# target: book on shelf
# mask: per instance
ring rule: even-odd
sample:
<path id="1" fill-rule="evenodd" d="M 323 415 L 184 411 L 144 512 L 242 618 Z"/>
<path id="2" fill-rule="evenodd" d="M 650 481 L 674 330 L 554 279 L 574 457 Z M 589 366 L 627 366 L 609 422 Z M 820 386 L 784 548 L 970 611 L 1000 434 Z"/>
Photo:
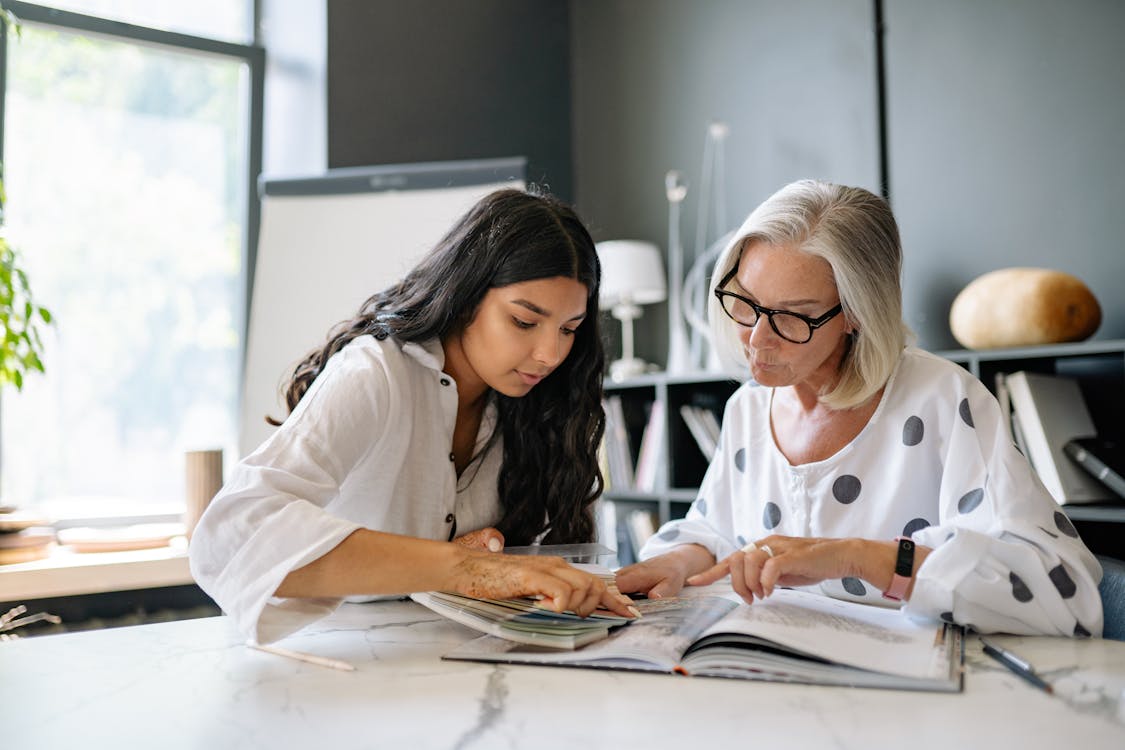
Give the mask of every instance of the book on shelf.
<path id="1" fill-rule="evenodd" d="M 1004 430 L 1020 452 L 1031 462 L 1028 452 L 1025 438 L 1013 409 L 1007 383 L 1007 374 L 1003 372 L 997 372 L 994 378 L 995 392 L 1000 408 Z"/>
<path id="2" fill-rule="evenodd" d="M 479 598 L 448 592 L 420 592 L 410 595 L 414 601 L 443 616 L 474 629 L 509 642 L 537 648 L 571 649 L 606 638 L 611 628 L 628 623 L 629 619 L 607 611 L 599 610 L 584 618 L 570 611 L 558 613 L 546 608 L 541 601 L 531 598 L 493 599 Z M 575 567 L 598 576 L 616 592 L 615 575 L 609 569 L 597 564 L 572 563 Z"/>
<path id="3" fill-rule="evenodd" d="M 1059 504 L 1094 502 L 1110 499 L 1113 495 L 1106 487 L 1077 466 L 1066 455 L 1064 446 L 1069 439 L 1094 436 L 1096 432 L 1077 381 L 1071 378 L 1023 371 L 1007 374 L 1006 383 L 1018 431 L 1026 444 L 1026 455 L 1047 489 Z"/>
<path id="4" fill-rule="evenodd" d="M 607 442 L 604 437 L 598 447 L 597 454 L 598 468 L 604 480 L 604 484 L 603 491 L 608 491 L 612 489 L 612 479 L 609 468 L 608 449 Z"/>
<path id="5" fill-rule="evenodd" d="M 601 544 L 605 545 L 612 550 L 610 554 L 616 554 L 616 549 L 619 545 L 617 541 L 617 505 L 603 496 L 594 504 L 595 521 L 597 529 L 597 538 Z"/>
<path id="6" fill-rule="evenodd" d="M 616 554 L 618 565 L 621 567 L 627 566 L 637 562 L 636 552 L 639 550 L 633 547 L 632 534 L 629 525 L 627 514 L 619 514 L 617 518 L 615 531 L 617 544 L 617 549 Z M 616 505 L 612 501 L 607 504 Z"/>
<path id="7" fill-rule="evenodd" d="M 712 444 L 717 446 L 720 440 L 721 426 L 718 419 L 713 411 L 708 408 L 699 408 L 697 413 L 699 414 L 705 429 Z"/>
<path id="8" fill-rule="evenodd" d="M 1015 417 L 1014 411 L 1009 414 L 1007 422 L 1013 440 L 1018 450 L 1026 457 L 1033 468 L 1035 467 L 1028 450 L 1026 439 L 1018 421 Z"/>
<path id="9" fill-rule="evenodd" d="M 483 636 L 467 642 L 444 655 L 444 659 L 504 663 L 564 666 L 829 685 L 955 692 L 962 690 L 963 636 L 959 627 L 915 621 L 897 610 L 850 602 L 798 590 L 778 589 L 768 598 L 749 606 L 743 603 L 723 584 L 726 595 L 696 595 L 634 602 L 644 616 L 614 629 L 608 636 L 572 650 L 533 648 L 503 637 Z"/>
<path id="10" fill-rule="evenodd" d="M 708 461 L 712 460 L 717 450 L 718 440 L 717 434 L 713 434 L 705 415 L 711 412 L 706 408 L 684 403 L 679 410 L 682 418 L 702 453 Z M 711 418 L 717 425 L 717 421 L 711 413 Z"/>
<path id="11" fill-rule="evenodd" d="M 657 474 L 661 459 L 665 428 L 665 404 L 663 400 L 656 400 L 651 403 L 648 418 L 642 436 L 635 468 L 634 484 L 635 489 L 645 492 L 654 492 L 657 485 Z"/>
<path id="12" fill-rule="evenodd" d="M 1115 492 L 1120 499 L 1125 499 L 1125 443 L 1096 438 L 1075 438 L 1067 441 L 1064 445 L 1064 451 L 1084 470 Z"/>
<path id="13" fill-rule="evenodd" d="M 1012 411 L 1009 393 L 1006 380 L 1006 373 L 1002 372 L 997 372 L 994 377 L 995 394 L 1000 408 L 1003 426 L 1010 440 L 1015 441 L 1015 434 L 1013 430 L 1012 419 Z M 1017 446 L 1024 450 L 1017 444 Z"/>
<path id="14" fill-rule="evenodd" d="M 644 545 L 655 533 L 659 526 L 657 514 L 653 510 L 640 508 L 635 508 L 626 513 L 626 522 L 629 532 L 630 543 L 636 560 L 636 555 Z"/>
<path id="15" fill-rule="evenodd" d="M 606 425 L 604 433 L 610 484 L 614 488 L 626 491 L 634 487 L 634 466 L 622 400 L 619 395 L 606 396 L 603 403 L 606 417 Z"/>

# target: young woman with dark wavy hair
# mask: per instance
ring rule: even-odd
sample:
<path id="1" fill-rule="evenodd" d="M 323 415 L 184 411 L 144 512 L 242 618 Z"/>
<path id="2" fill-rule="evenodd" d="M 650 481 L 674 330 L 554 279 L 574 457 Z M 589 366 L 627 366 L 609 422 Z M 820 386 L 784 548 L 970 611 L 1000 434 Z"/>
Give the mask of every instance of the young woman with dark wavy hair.
<path id="1" fill-rule="evenodd" d="M 428 256 L 395 285 L 371 297 L 297 365 L 284 392 L 291 412 L 273 436 L 241 462 L 194 530 L 190 564 L 196 580 L 248 634 L 262 641 L 275 640 L 332 611 L 343 597 L 446 590 L 491 597 L 543 595 L 556 607 L 586 614 L 599 605 L 628 615 L 628 600 L 558 558 L 496 555 L 504 544 L 587 542 L 595 538 L 591 506 L 603 488 L 595 454 L 605 426 L 600 391 L 604 357 L 597 324 L 600 269 L 592 240 L 574 211 L 551 197 L 505 189 L 486 196 L 461 218 Z"/>

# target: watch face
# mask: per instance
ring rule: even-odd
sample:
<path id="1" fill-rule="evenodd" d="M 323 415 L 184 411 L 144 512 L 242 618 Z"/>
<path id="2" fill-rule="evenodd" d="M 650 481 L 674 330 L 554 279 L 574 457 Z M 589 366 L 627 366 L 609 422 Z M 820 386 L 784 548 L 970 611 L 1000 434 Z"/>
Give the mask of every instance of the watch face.
<path id="1" fill-rule="evenodd" d="M 899 544 L 896 562 L 895 574 L 906 577 L 911 577 L 913 572 L 913 562 L 915 546 L 912 540 L 905 538 L 899 540 Z"/>

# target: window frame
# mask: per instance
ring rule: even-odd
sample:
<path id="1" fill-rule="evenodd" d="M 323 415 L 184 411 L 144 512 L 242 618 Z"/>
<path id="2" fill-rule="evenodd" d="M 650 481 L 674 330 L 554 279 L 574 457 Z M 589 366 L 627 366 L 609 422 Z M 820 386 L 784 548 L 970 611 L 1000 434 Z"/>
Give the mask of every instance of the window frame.
<path id="1" fill-rule="evenodd" d="M 16 0 L 3 0 L 3 8 L 22 22 L 144 45 L 151 45 L 183 52 L 198 52 L 235 59 L 245 63 L 249 70 L 249 79 L 245 181 L 246 211 L 241 254 L 242 297 L 238 323 L 242 336 L 238 371 L 239 383 L 245 374 L 246 346 L 261 209 L 258 178 L 262 170 L 265 68 L 265 50 L 260 44 L 260 18 L 262 0 L 252 0 L 253 40 L 248 45 L 132 24 Z M 8 37 L 12 30 L 5 17 L 0 19 L 0 159 L 4 152 L 7 82 Z M 60 528 L 66 525 L 96 525 L 100 519 L 113 524 L 143 520 L 178 520 L 178 514 L 154 513 L 123 518 L 118 516 L 94 516 L 55 524 Z M 0 471 L 3 464 L 3 453 L 0 445 Z M 240 393 L 234 407 L 241 409 Z M 0 393 L 0 408 L 4 394 Z"/>

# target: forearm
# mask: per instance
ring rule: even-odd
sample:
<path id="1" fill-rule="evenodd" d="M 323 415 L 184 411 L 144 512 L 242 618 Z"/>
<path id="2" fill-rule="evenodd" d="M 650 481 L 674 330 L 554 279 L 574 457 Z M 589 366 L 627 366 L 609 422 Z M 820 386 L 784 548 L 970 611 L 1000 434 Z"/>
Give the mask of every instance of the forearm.
<path id="1" fill-rule="evenodd" d="M 289 573 L 275 592 L 279 597 L 340 597 L 350 595 L 384 595 L 448 589 L 452 571 L 472 553 L 469 549 L 447 543 L 409 537 L 364 529 L 352 533 L 328 553 L 308 564 Z"/>
<path id="2" fill-rule="evenodd" d="M 667 559 L 677 566 L 683 574 L 684 579 L 708 569 L 716 563 L 715 558 L 709 550 L 699 544 L 687 544 L 676 548 L 666 554 Z"/>
<path id="3" fill-rule="evenodd" d="M 842 539 L 840 543 L 854 546 L 855 550 L 847 555 L 846 559 L 852 559 L 856 566 L 853 575 L 870 583 L 880 591 L 886 591 L 892 583 L 897 555 L 898 543 L 894 541 L 888 541 L 861 539 Z M 904 598 L 908 600 L 912 593 L 917 572 L 928 555 L 931 551 L 929 547 L 915 546 L 913 573 Z"/>
<path id="4" fill-rule="evenodd" d="M 511 556 L 471 549 L 464 546 L 361 529 L 354 532 L 321 558 L 288 574 L 274 594 L 283 597 L 338 597 L 355 594 L 402 594 L 431 590 L 450 591 L 480 598 L 500 599 L 523 596 L 539 596 L 555 611 L 570 610 L 584 617 L 600 606 L 626 617 L 635 615 L 627 598 L 610 590 L 598 577 L 574 568 L 556 556 Z"/>

